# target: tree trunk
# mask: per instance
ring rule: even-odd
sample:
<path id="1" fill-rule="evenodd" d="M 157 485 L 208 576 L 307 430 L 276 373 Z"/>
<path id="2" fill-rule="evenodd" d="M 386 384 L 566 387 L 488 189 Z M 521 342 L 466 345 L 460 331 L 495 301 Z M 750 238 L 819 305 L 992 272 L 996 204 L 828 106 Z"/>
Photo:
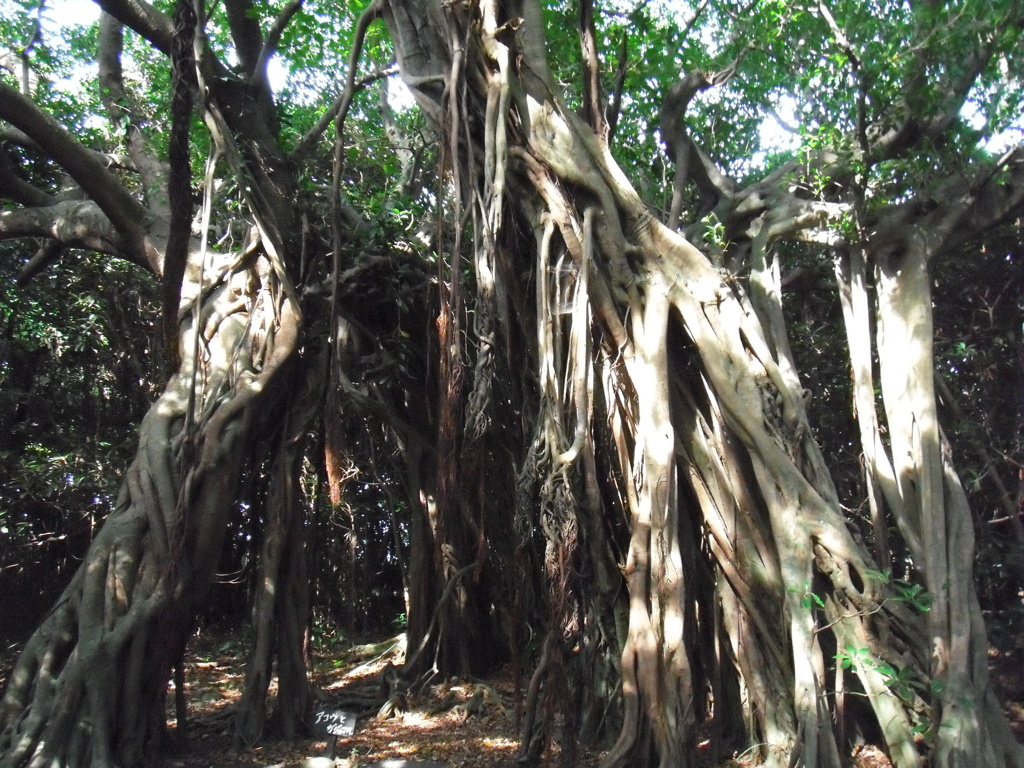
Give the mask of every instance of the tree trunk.
<path id="1" fill-rule="evenodd" d="M 901 768 L 923 765 L 913 732 L 929 730 L 929 750 L 942 765 L 959 765 L 968 753 L 985 766 L 1019 765 L 1020 749 L 1005 738 L 1006 726 L 984 678 L 985 637 L 970 579 L 970 521 L 956 477 L 941 456 L 931 383 L 930 306 L 920 262 L 903 261 L 880 278 L 882 386 L 892 435 L 890 474 L 872 414 L 865 339 L 856 338 L 855 368 L 878 532 L 874 553 L 852 535 L 821 452 L 811 436 L 802 390 L 782 319 L 780 269 L 772 244 L 830 215 L 829 207 L 799 200 L 767 185 L 741 190 L 711 181 L 720 218 L 730 229 L 730 259 L 750 271 L 743 288 L 686 239 L 654 218 L 612 160 L 596 117 L 589 126 L 564 104 L 545 61 L 542 14 L 537 2 L 481 3 L 479 19 L 458 6 L 420 0 L 383 8 L 403 76 L 446 143 L 456 196 L 481 201 L 478 242 L 500 242 L 514 211 L 531 226 L 516 228 L 519 254 L 535 254 L 536 366 L 540 402 L 520 483 L 539 495 L 525 533 L 545 542 L 547 580 L 559 585 L 548 603 L 547 640 L 529 696 L 535 700 L 558 657 L 571 583 L 564 579 L 578 531 L 602 525 L 629 535 L 616 563 L 599 563 L 616 552 L 596 550 L 577 566 L 591 572 L 620 566 L 629 600 L 627 631 L 619 636 L 623 707 L 619 737 L 602 766 L 684 765 L 691 759 L 700 689 L 713 685 L 715 715 L 745 711 L 749 739 L 766 765 L 841 766 L 843 753 L 832 720 L 846 685 L 867 694 L 893 761 Z M 895 516 L 929 592 L 943 592 L 930 612 L 881 575 L 892 557 L 882 533 L 886 511 Z M 719 605 L 693 608 L 702 599 L 681 563 L 707 556 Z M 584 458 L 593 445 L 605 504 L 581 505 L 574 493 L 587 476 Z M 847 310 L 850 331 L 864 334 L 864 303 L 854 294 Z M 521 755 L 533 761 L 534 720 L 528 716 Z M 702 532 L 705 547 L 686 545 L 685 529 Z M 713 670 L 734 662 L 739 686 Z M 698 637 L 723 637 L 716 659 L 709 648 Z M 604 373 L 603 391 L 593 387 L 595 370 Z"/>
<path id="2" fill-rule="evenodd" d="M 944 768 L 972 765 L 1024 766 L 1024 756 L 1010 731 L 989 683 L 987 663 L 988 641 L 973 581 L 974 536 L 970 508 L 939 426 L 934 385 L 931 280 L 928 267 L 929 242 L 937 227 L 927 220 L 900 235 L 901 249 L 890 243 L 876 245 L 876 281 L 878 296 L 878 348 L 881 386 L 900 503 L 895 508 L 896 519 L 908 542 L 909 554 L 932 600 L 927 616 L 927 631 L 918 650 L 929 662 L 924 672 L 929 682 L 930 727 L 935 735 L 935 764 Z"/>
<path id="3" fill-rule="evenodd" d="M 292 373 L 298 393 L 291 401 L 280 426 L 276 453 L 271 461 L 266 506 L 267 525 L 260 559 L 258 585 L 253 602 L 253 622 L 254 640 L 235 720 L 236 747 L 251 748 L 259 741 L 265 727 L 267 694 L 276 658 L 278 686 L 274 731 L 285 739 L 308 733 L 313 703 L 304 650 L 311 600 L 308 566 L 309 543 L 300 480 L 309 427 L 321 405 L 326 371 L 315 351 L 307 351 L 301 370 Z"/>
<path id="4" fill-rule="evenodd" d="M 27 99 L 1 83 L 0 116 L 19 126 L 74 179 L 89 200 L 62 215 L 76 247 L 97 248 L 146 266 L 165 283 L 165 319 L 178 321 L 165 329 L 179 365 L 141 424 L 137 454 L 125 475 L 116 504 L 71 583 L 24 648 L 0 705 L 0 766 L 135 766 L 143 763 L 164 743 L 166 689 L 172 667 L 180 662 L 193 627 L 196 609 L 212 582 L 241 470 L 259 434 L 268 434 L 277 407 L 287 401 L 279 386 L 298 345 L 303 313 L 291 277 L 304 253 L 297 195 L 296 165 L 279 144 L 277 116 L 267 79 L 255 71 L 268 57 L 247 55 L 265 48 L 260 29 L 246 13 L 246 2 L 228 6 L 231 32 L 251 71 L 240 78 L 214 57 L 187 0 L 179 2 L 176 22 L 149 5 L 104 1 L 98 57 L 102 96 L 113 123 L 126 129 L 126 149 L 140 175 L 137 185 L 145 204 L 52 118 Z M 172 50 L 174 159 L 172 174 L 149 141 L 148 122 L 130 109 L 134 101 L 122 78 L 123 21 L 160 50 Z M 307 587 L 301 559 L 277 565 L 290 595 L 279 641 L 281 688 L 300 711 L 309 702 L 300 650 L 305 608 L 298 586 Z M 187 128 L 193 118 L 187 91 L 195 78 L 210 136 L 200 242 L 191 237 L 192 213 Z M 208 248 L 213 206 L 220 203 L 214 181 L 222 159 L 236 184 L 244 213 L 225 224 L 247 234 L 237 250 Z M 296 448 L 285 446 L 280 463 L 280 519 L 295 529 Z M 306 713 L 280 711 L 286 731 Z M 302 551 L 294 536 L 288 556 Z"/>
<path id="5" fill-rule="evenodd" d="M 194 254 L 192 263 L 182 311 L 181 366 L 141 424 L 137 455 L 125 477 L 115 509 L 102 528 L 74 579 L 26 646 L 12 674 L 0 711 L 0 766 L 137 766 L 165 744 L 165 698 L 172 667 L 180 660 L 192 630 L 196 607 L 212 581 L 249 436 L 260 411 L 276 399 L 274 380 L 295 349 L 300 314 L 293 300 L 278 288 L 277 276 L 265 256 L 253 259 L 247 269 L 235 270 L 235 254 Z"/>

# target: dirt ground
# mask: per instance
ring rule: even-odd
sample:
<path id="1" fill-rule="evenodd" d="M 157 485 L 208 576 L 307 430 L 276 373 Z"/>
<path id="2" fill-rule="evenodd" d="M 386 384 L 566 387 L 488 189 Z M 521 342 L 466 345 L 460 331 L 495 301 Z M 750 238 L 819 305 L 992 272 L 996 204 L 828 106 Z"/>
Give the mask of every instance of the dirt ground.
<path id="1" fill-rule="evenodd" d="M 517 702 L 511 670 L 506 668 L 486 680 L 441 680 L 397 701 L 394 714 L 386 719 L 374 713 L 390 669 L 401 662 L 401 645 L 386 641 L 372 645 L 338 645 L 315 656 L 312 682 L 321 693 L 321 708 L 362 710 L 355 735 L 336 740 L 337 768 L 353 768 L 394 757 L 449 766 L 484 768 L 515 768 L 518 747 Z M 330 745 L 323 737 L 294 741 L 266 739 L 253 750 L 237 751 L 233 745 L 233 706 L 239 697 L 244 671 L 244 646 L 233 636 L 204 631 L 194 639 L 185 673 L 185 689 L 188 711 L 184 746 L 153 765 L 157 768 L 300 768 L 308 758 L 327 757 Z M 990 650 L 990 667 L 994 684 L 1019 741 L 1024 742 L 1024 638 L 1015 633 L 993 633 L 1003 648 Z M 890 765 L 882 751 L 871 747 L 861 747 L 854 753 L 852 763 L 857 768 L 883 768 Z M 0 646 L 0 689 L 4 685 L 18 647 L 12 645 Z M 592 750 L 581 757 L 579 768 L 596 767 L 601 753 Z M 175 730 L 173 685 L 168 697 L 168 721 Z M 745 766 L 751 763 L 740 754 L 728 762 L 729 766 Z M 712 768 L 709 758 L 698 761 L 703 768 Z"/>
<path id="2" fill-rule="evenodd" d="M 447 680 L 426 686 L 419 695 L 402 697 L 390 718 L 375 714 L 389 670 L 403 659 L 401 644 L 388 640 L 374 644 L 358 645 L 314 658 L 313 683 L 321 693 L 320 708 L 361 710 L 355 735 L 336 739 L 336 755 L 346 768 L 391 758 L 437 762 L 447 766 L 514 767 L 518 742 L 513 699 L 514 688 L 510 671 L 505 669 L 485 681 Z M 186 749 L 181 754 L 168 757 L 159 768 L 233 768 L 237 766 L 298 767 L 308 758 L 328 756 L 330 744 L 324 737 L 288 742 L 269 739 L 251 751 L 236 752 L 232 743 L 232 704 L 238 699 L 245 667 L 236 643 L 200 638 L 197 644 L 197 659 L 186 668 L 186 686 L 190 719 Z M 173 712 L 169 711 L 169 721 L 174 725 Z"/>

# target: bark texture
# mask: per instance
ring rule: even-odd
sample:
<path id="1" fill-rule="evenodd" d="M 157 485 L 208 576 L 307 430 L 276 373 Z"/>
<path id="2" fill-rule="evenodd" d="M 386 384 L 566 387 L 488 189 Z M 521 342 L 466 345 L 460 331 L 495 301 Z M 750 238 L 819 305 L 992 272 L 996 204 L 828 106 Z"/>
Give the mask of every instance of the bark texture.
<path id="1" fill-rule="evenodd" d="M 267 413 L 286 400 L 281 389 L 299 342 L 303 313 L 290 274 L 301 250 L 296 208 L 281 201 L 294 198 L 294 178 L 259 102 L 237 86 L 201 43 L 196 45 L 197 65 L 185 58 L 177 64 L 194 68 L 208 100 L 201 107 L 213 137 L 205 188 L 203 227 L 208 234 L 214 199 L 213 178 L 221 163 L 244 181 L 248 233 L 235 247 L 210 247 L 206 237 L 190 238 L 188 216 L 178 218 L 177 242 L 184 243 L 188 263 L 172 265 L 166 300 L 177 304 L 167 316 L 177 317 L 175 371 L 140 426 L 137 455 L 125 475 L 115 507 L 70 584 L 25 647 L 11 675 L 0 709 L 0 766 L 141 766 L 166 745 L 166 693 L 172 669 L 181 662 L 200 604 L 213 578 L 242 468 L 249 460 L 254 436 L 268 432 Z M 58 212 L 43 196 L 23 197 L 38 220 L 54 222 L 43 234 L 65 245 L 95 247 L 144 265 L 162 278 L 170 227 L 166 164 L 160 161 L 126 95 L 121 68 L 122 31 L 118 16 L 166 52 L 170 20 L 151 7 L 113 2 L 100 24 L 100 77 L 106 106 L 114 123 L 125 126 L 126 150 L 143 183 L 144 200 L 137 200 L 117 176 L 27 98 L 4 92 L 2 114 L 65 170 L 90 200 Z M 308 700 L 308 682 L 293 628 L 305 626 L 305 615 L 281 620 L 281 681 L 302 707 Z M 272 514 L 282 532 L 295 528 L 295 446 L 283 446 L 278 461 Z M 267 570 L 284 569 L 285 584 L 304 583 L 300 542 L 282 535 L 289 557 L 284 567 L 271 552 Z M 286 730 L 296 728 L 297 713 L 282 712 Z M 2 236 L 19 237 L 23 230 L 3 226 Z M 301 596 L 287 605 L 304 614 Z M 180 29 L 187 40 L 198 30 Z"/>
<path id="2" fill-rule="evenodd" d="M 736 66 L 711 77 L 693 72 L 667 93 L 661 128 L 676 169 L 667 227 L 643 204 L 609 153 L 590 69 L 588 4 L 581 4 L 587 123 L 566 106 L 548 69 L 541 9 L 535 2 L 481 3 L 477 18 L 460 6 L 423 1 L 385 4 L 383 12 L 403 76 L 449 148 L 449 177 L 460 199 L 479 201 L 474 244 L 494 251 L 514 218 L 527 223 L 513 234 L 520 260 L 533 253 L 535 344 L 531 349 L 537 400 L 531 447 L 520 460 L 516 530 L 526 546 L 544 548 L 546 635 L 528 692 L 521 760 L 538 765 L 553 724 L 564 729 L 561 745 L 582 734 L 606 677 L 566 670 L 573 653 L 595 660 L 617 654 L 622 700 L 619 736 L 602 764 L 680 766 L 693 759 L 696 723 L 711 713 L 718 736 L 752 744 L 765 765 L 841 766 L 845 691 L 866 695 L 896 766 L 965 765 L 967 754 L 991 766 L 1020 765 L 1022 757 L 994 703 L 982 659 L 987 645 L 970 577 L 970 514 L 941 439 L 935 414 L 927 265 L 949 242 L 926 232 L 965 215 L 953 200 L 931 219 L 899 213 L 854 247 L 828 225 L 857 201 L 796 198 L 784 182 L 790 167 L 744 189 L 716 169 L 681 125 L 693 94 L 729 78 Z M 805 399 L 783 322 L 779 241 L 810 238 L 836 247 L 876 529 L 873 551 L 852 534 L 822 453 L 810 435 Z M 728 274 L 678 231 L 686 186 L 693 183 L 703 205 L 725 223 L 727 244 Z M 930 610 L 907 600 L 885 574 L 892 560 L 884 534 L 891 519 L 907 543 L 915 575 L 936 598 Z M 873 134 L 872 158 L 904 152 L 921 132 Z M 872 348 L 880 356 L 884 415 L 877 415 L 869 377 Z M 818 170 L 836 179 L 851 173 L 834 157 L 821 157 Z M 938 131 L 949 122 L 908 112 L 906 122 Z M 583 605 L 576 572 L 599 576 Z M 912 225 L 895 245 L 882 231 Z M 887 445 L 878 436 L 883 418 L 893 432 Z M 876 283 L 877 305 L 868 306 L 868 279 Z M 868 317 L 879 315 L 878 337 L 872 339 Z M 486 307 L 486 281 L 476 293 Z M 616 597 L 617 568 L 625 591 Z M 450 324 L 462 317 L 453 303 Z"/>
<path id="3" fill-rule="evenodd" d="M 139 765 L 152 751 L 165 746 L 165 698 L 172 667 L 180 660 L 193 627 L 195 611 L 212 580 L 253 421 L 252 410 L 295 348 L 299 325 L 298 308 L 289 301 L 279 304 L 272 288 L 272 271 L 266 261 L 257 259 L 250 269 L 225 273 L 234 259 L 228 254 L 207 265 L 225 270 L 201 303 L 183 308 L 182 365 L 141 425 L 138 454 L 126 476 L 116 508 L 97 537 L 76 577 L 26 646 L 11 676 L 0 714 L 0 765 Z M 267 336 L 254 348 L 252 332 Z"/>
<path id="4" fill-rule="evenodd" d="M 0 165 L 0 192 L 23 207 L 0 213 L 0 237 L 36 236 L 127 257 L 175 287 L 180 261 L 164 265 L 171 224 L 167 177 L 126 97 L 119 63 L 123 23 L 187 66 L 181 42 L 191 34 L 202 110 L 211 137 L 202 230 L 209 233 L 214 176 L 224 167 L 237 179 L 244 220 L 230 248 L 189 240 L 177 311 L 180 364 L 140 428 L 138 454 L 124 480 L 118 504 L 65 593 L 27 645 L 0 704 L 0 767 L 141 765 L 164 742 L 166 681 L 185 649 L 198 601 L 211 581 L 243 462 L 270 467 L 254 646 L 236 731 L 239 744 L 254 744 L 266 725 L 266 696 L 276 655 L 281 694 L 276 718 L 285 734 L 301 731 L 310 693 L 302 658 L 308 583 L 298 483 L 304 436 L 326 389 L 325 454 L 334 493 L 347 449 L 343 419 L 359 409 L 384 423 L 404 467 L 411 502 L 407 684 L 422 686 L 439 675 L 474 674 L 509 657 L 528 660 L 520 762 L 540 766 L 556 740 L 567 768 L 583 742 L 606 741 L 603 768 L 690 765 L 699 727 L 710 718 L 713 751 L 751 750 L 764 766 L 843 766 L 849 701 L 865 701 L 895 766 L 1021 768 L 1024 763 L 987 681 L 985 631 L 972 584 L 971 516 L 939 424 L 933 380 L 930 266 L 974 234 L 1024 211 L 1024 157 L 1011 152 L 998 170 L 881 211 L 868 209 L 862 183 L 872 166 L 944 136 L 992 49 L 978 43 L 945 96 L 928 106 L 910 98 L 885 125 L 869 126 L 862 110 L 851 158 L 823 152 L 744 187 L 716 168 L 684 123 L 690 99 L 730 78 L 740 61 L 718 74 L 686 73 L 665 94 L 660 127 L 673 170 L 672 203 L 664 222 L 641 200 L 608 149 L 615 119 L 602 105 L 593 3 L 579 3 L 585 118 L 569 107 L 548 65 L 542 8 L 537 1 L 373 0 L 359 19 L 345 93 L 291 156 L 283 150 L 265 65 L 298 3 L 288 3 L 265 36 L 249 0 L 224 3 L 238 65 L 233 71 L 211 56 L 200 29 L 183 30 L 145 3 L 105 0 L 99 63 L 108 107 L 145 194 L 138 198 L 93 154 L 19 93 L 0 83 L 0 115 L 61 164 L 89 200 L 71 205 L 18 181 Z M 355 279 L 376 262 L 343 263 L 346 239 L 360 223 L 341 201 L 345 114 L 354 94 L 362 37 L 378 18 L 388 27 L 401 74 L 440 140 L 436 313 L 420 320 L 437 331 L 406 392 L 390 393 L 354 375 L 362 326 L 345 311 Z M 867 546 L 842 503 L 812 429 L 783 313 L 783 241 L 814 241 L 833 257 L 848 338 L 872 526 Z M 297 166 L 332 119 L 336 121 L 330 313 L 294 285 L 309 272 Z M 937 51 L 923 28 L 911 55 L 923 80 Z M 710 211 L 726 235 L 716 244 L 693 234 Z M 802 174 L 812 174 L 836 194 L 800 193 Z M 329 347 L 296 359 L 304 331 Z M 269 456 L 250 457 L 250 443 L 272 446 Z"/>

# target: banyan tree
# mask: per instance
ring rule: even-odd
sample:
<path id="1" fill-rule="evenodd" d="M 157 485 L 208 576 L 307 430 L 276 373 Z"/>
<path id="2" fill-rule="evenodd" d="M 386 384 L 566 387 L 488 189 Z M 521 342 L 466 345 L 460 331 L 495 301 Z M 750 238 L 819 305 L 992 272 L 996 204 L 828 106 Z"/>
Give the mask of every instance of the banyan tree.
<path id="1" fill-rule="evenodd" d="M 0 237 L 38 239 L 37 270 L 66 249 L 89 249 L 144 266 L 163 287 L 168 383 L 139 427 L 138 448 L 114 507 L 79 570 L 23 650 L 0 704 L 0 766 L 137 766 L 166 742 L 167 681 L 183 656 L 246 468 L 263 461 L 268 482 L 252 653 L 235 732 L 248 745 L 263 731 L 270 674 L 280 678 L 274 721 L 285 733 L 302 732 L 312 700 L 301 648 L 309 603 L 302 461 L 322 462 L 337 494 L 351 446 L 345 423 L 368 423 L 395 461 L 396 490 L 409 504 L 407 685 L 441 674 L 478 674 L 510 658 L 523 672 L 522 764 L 539 765 L 554 741 L 563 765 L 574 766 L 581 745 L 604 745 L 603 767 L 694 764 L 699 733 L 719 758 L 745 750 L 759 765 L 840 767 L 854 727 L 880 742 L 897 768 L 1024 765 L 987 675 L 987 635 L 972 576 L 974 520 L 939 413 L 933 343 L 933 273 L 941 263 L 980 256 L 978 244 L 1024 212 L 1024 156 L 1019 145 L 1023 8 L 1017 2 L 706 2 L 695 4 L 376 0 L 350 14 L 329 4 L 102 0 L 95 59 L 112 145 L 88 146 L 54 116 L 26 78 L 1 80 Z M 405 235 L 374 224 L 395 201 L 374 207 L 352 197 L 353 180 L 376 161 L 364 128 L 349 128 L 384 77 L 400 77 L 416 106 L 377 105 L 402 193 L 419 216 Z M 836 301 L 830 341 L 847 357 L 849 387 L 816 393 L 803 382 L 789 299 Z M 346 63 L 332 97 L 297 127 L 296 97 L 272 89 L 267 67 L 276 55 L 314 67 L 318 56 Z M 366 297 L 398 272 L 416 274 L 412 357 L 388 369 L 391 312 Z M 851 414 L 860 481 L 840 484 L 815 413 Z M 144 94 L 123 66 L 125 34 L 173 73 L 164 93 L 155 79 Z M 798 121 L 787 146 L 764 151 L 731 135 L 769 119 L 780 130 Z M 796 263 L 829 267 L 826 289 L 796 280 Z M 418 114 L 420 145 L 405 134 L 394 108 Z M 51 163 L 57 184 L 29 174 L 28 163 Z M 165 102 L 166 120 L 146 100 Z"/>

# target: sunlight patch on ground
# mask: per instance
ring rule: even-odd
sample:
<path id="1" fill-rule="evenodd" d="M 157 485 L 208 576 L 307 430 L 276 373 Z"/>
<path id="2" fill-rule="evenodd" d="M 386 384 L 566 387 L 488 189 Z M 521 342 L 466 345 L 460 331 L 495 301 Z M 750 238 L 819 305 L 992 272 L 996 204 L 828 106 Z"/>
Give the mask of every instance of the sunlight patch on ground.
<path id="1" fill-rule="evenodd" d="M 517 750 L 519 746 L 519 739 L 500 737 L 484 737 L 477 739 L 477 743 L 489 750 Z"/>

